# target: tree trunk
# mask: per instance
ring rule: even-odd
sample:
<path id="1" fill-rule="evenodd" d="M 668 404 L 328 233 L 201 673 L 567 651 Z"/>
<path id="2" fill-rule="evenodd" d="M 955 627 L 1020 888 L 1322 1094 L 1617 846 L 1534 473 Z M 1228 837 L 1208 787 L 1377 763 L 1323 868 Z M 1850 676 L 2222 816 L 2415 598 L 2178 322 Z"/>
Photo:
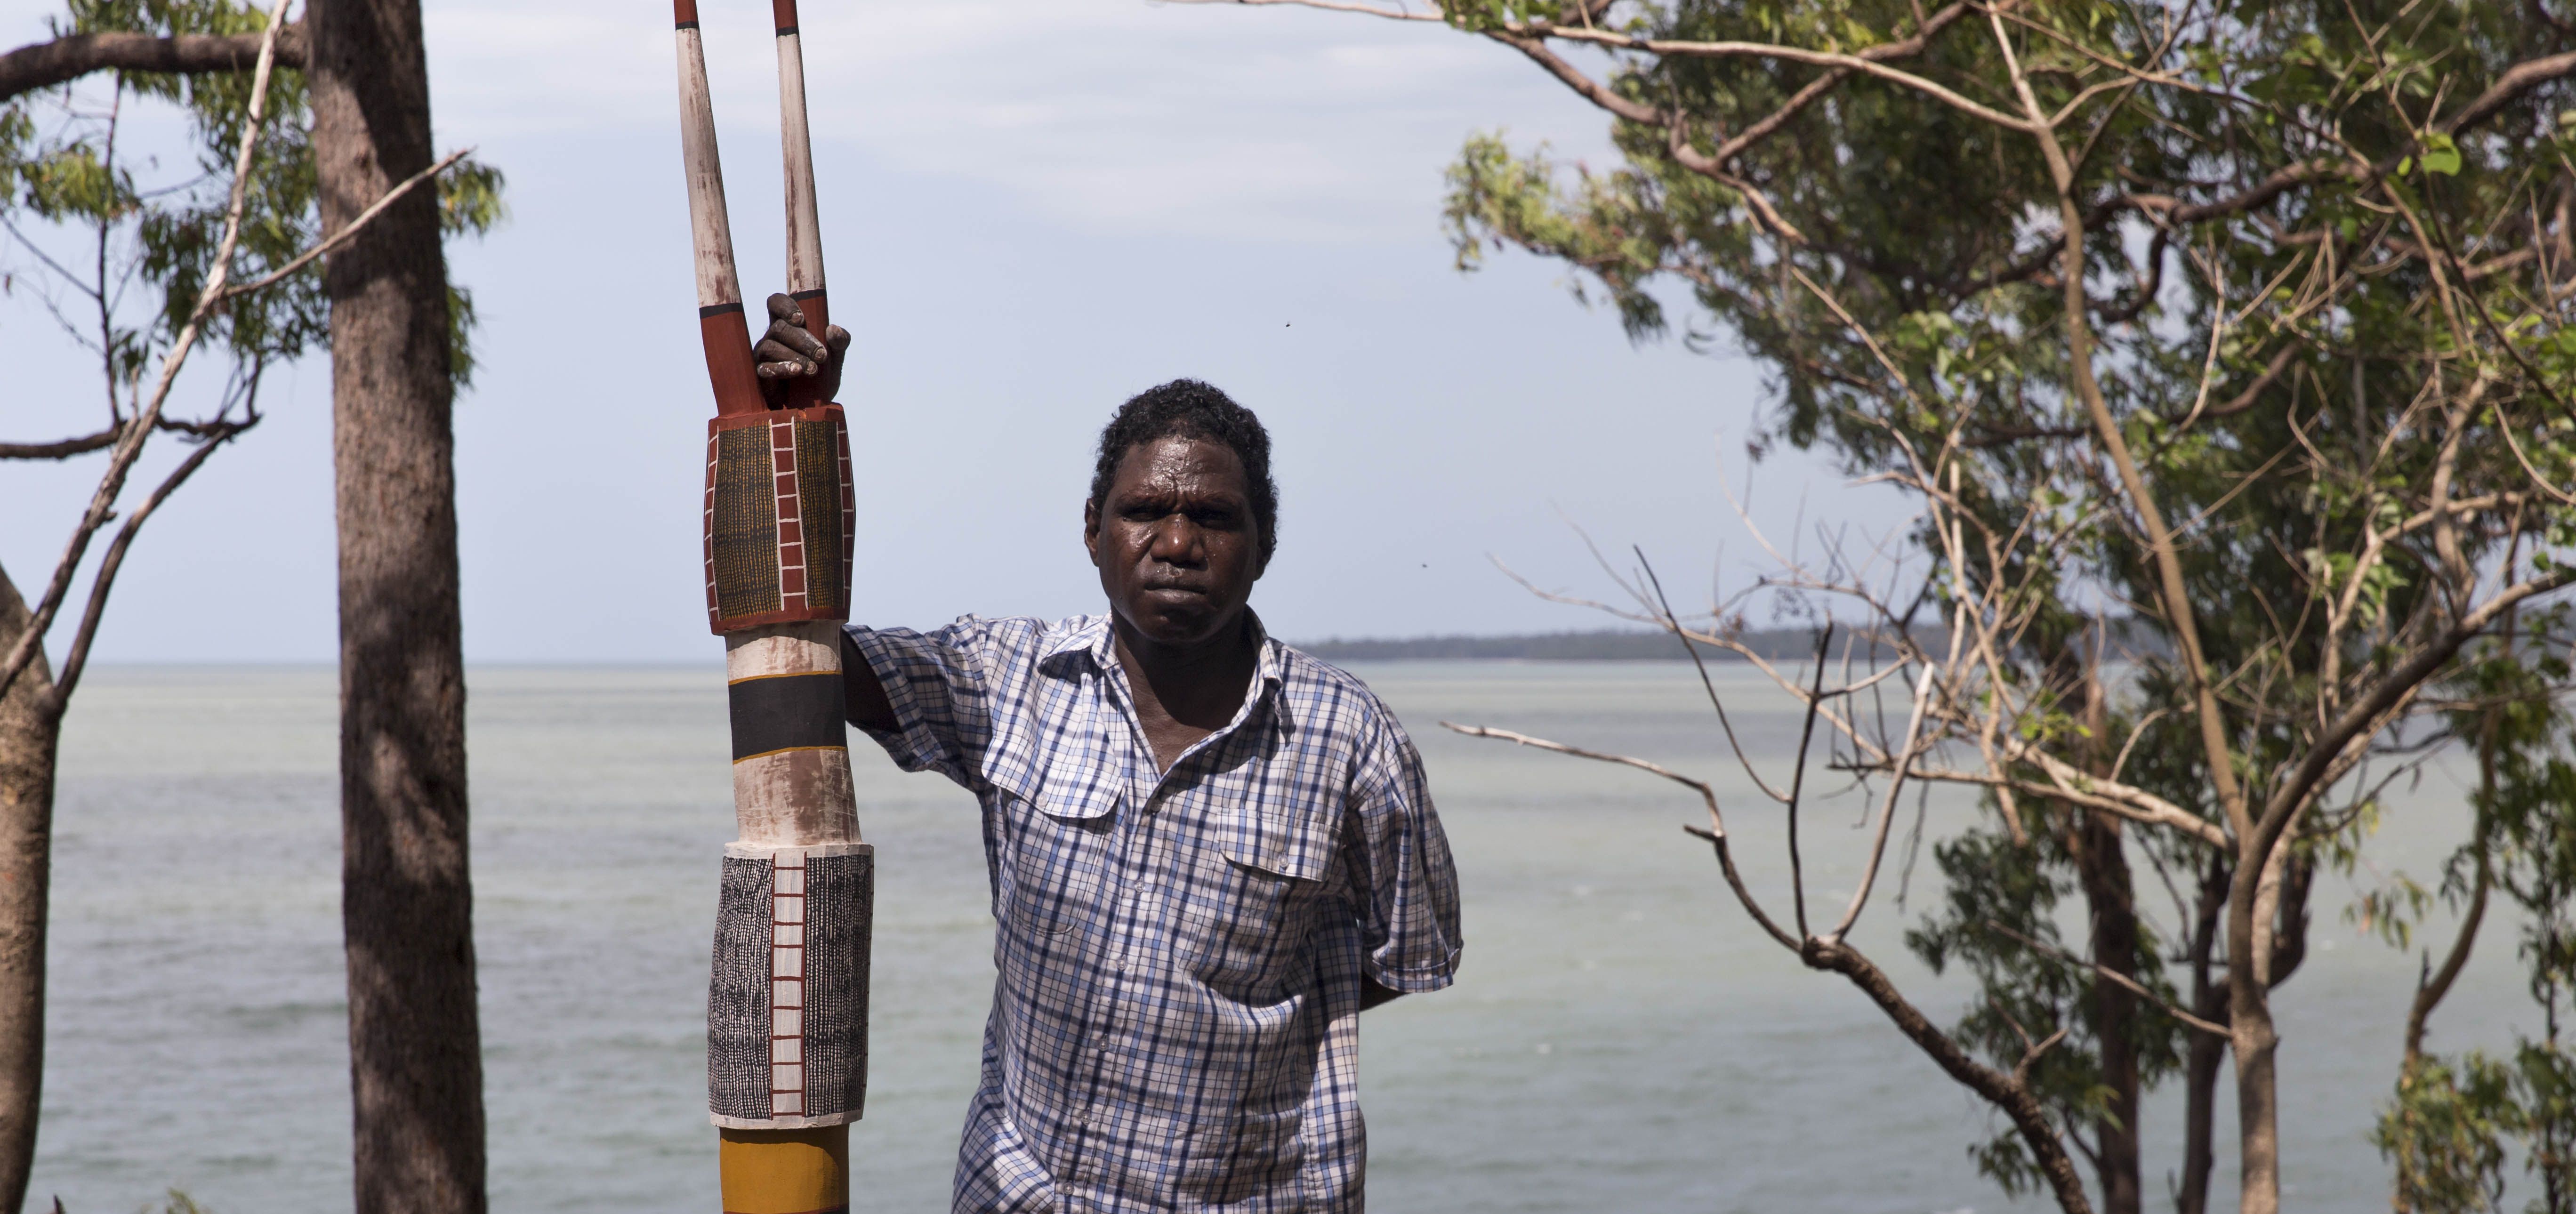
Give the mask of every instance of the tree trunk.
<path id="1" fill-rule="evenodd" d="M 40 647 L 7 695 L 0 698 L 0 1211 L 14 1214 L 21 1209 L 29 1181 L 38 1123 L 43 1068 L 46 955 L 51 825 L 60 726 L 49 665 Z M 0 571 L 0 650 L 10 646 L 30 624 L 30 611 L 4 571 Z"/>
<path id="2" fill-rule="evenodd" d="M 448 297 L 435 196 L 425 189 L 404 197 L 329 261 L 340 578 L 344 920 L 349 986 L 356 1207 L 360 1214 L 481 1214 L 486 1209 L 484 1131 L 468 854 L 464 706 L 453 485 Z M 308 17 L 313 141 L 324 229 L 336 231 L 398 181 L 433 162 L 419 0 L 314 0 Z"/>
<path id="3" fill-rule="evenodd" d="M 2175 1195 L 2177 1214 L 2206 1214 L 2215 1158 L 2214 1150 L 2217 1082 L 2227 1043 L 2207 1033 L 2193 1032 L 2187 1041 L 2186 1070 L 2184 1166 Z M 2228 998 L 2227 988 L 2213 978 L 2213 962 L 2229 885 L 2228 869 L 2222 860 L 2213 858 L 2203 876 L 2190 955 L 2192 978 L 2191 1010 L 2196 1016 L 2224 1024 Z"/>
<path id="4" fill-rule="evenodd" d="M 2142 1198 L 2140 1178 L 2138 1000 L 2128 989 L 2102 977 L 2093 981 L 2093 1029 L 2098 1045 L 2101 1080 L 2107 1091 L 2105 1105 L 2095 1124 L 2095 1166 L 2104 1214 L 2140 1214 Z M 2089 912 L 2091 957 L 2098 966 L 2135 979 L 2139 944 L 2139 927 L 2119 821 L 2109 814 L 2079 810 L 2068 812 L 2070 843 Z"/>
<path id="5" fill-rule="evenodd" d="M 2227 937 L 2230 1046 L 2235 1066 L 2240 1152 L 2240 1214 L 2279 1214 L 2277 1071 L 2276 1058 L 2278 1039 L 2268 1002 L 2272 923 L 2257 913 L 2257 902 L 2277 899 L 2279 869 L 2261 855 L 2240 855 L 2231 886 L 2227 915 Z M 2273 899 L 2258 899 L 2258 888 L 2272 886 Z M 2286 838 L 2276 842 L 2275 850 L 2287 848 Z"/>

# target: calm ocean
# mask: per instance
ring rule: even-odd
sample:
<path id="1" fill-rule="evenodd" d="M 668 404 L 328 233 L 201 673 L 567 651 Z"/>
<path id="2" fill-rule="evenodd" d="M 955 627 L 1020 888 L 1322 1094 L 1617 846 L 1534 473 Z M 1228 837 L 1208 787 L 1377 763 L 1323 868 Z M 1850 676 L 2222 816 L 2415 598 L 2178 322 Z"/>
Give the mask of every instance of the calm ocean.
<path id="1" fill-rule="evenodd" d="M 1746 793 L 1687 665 L 1459 663 L 1357 666 L 1404 720 L 1423 751 L 1465 885 L 1466 959 L 1458 986 L 1369 1013 L 1363 1033 L 1373 1208 L 1391 1212 L 1822 1211 L 1903 1214 L 2018 1208 L 1975 1174 L 1966 1149 L 1998 1126 L 1837 977 L 1806 971 L 1756 930 L 1727 897 L 1706 847 L 1678 830 L 1699 813 L 1695 795 L 1646 775 L 1449 734 L 1438 720 L 1477 722 L 1654 758 L 1718 782 L 1758 888 L 1784 891 L 1777 812 Z M 67 726 L 58 824 L 47 1101 L 31 1204 L 59 1195 L 70 1214 L 126 1214 L 178 1187 L 222 1214 L 280 1214 L 349 1208 L 346 1052 L 338 921 L 334 674 L 325 668 L 123 668 L 89 675 Z M 717 862 L 732 827 L 724 695 L 714 669 L 476 669 L 471 679 L 474 836 L 493 1205 L 499 1211 L 715 1212 L 713 1133 L 703 1118 L 703 1014 Z M 985 878 L 972 799 L 936 776 L 905 776 L 856 738 L 861 822 L 880 862 L 869 1116 L 853 1133 L 855 1210 L 942 1212 L 992 976 Z M 2281 997 L 2287 1175 L 2292 1209 L 2385 1209 L 2386 1169 L 2364 1138 L 2392 1071 L 2415 960 L 2362 937 L 2339 914 L 2355 885 L 2330 876 L 2318 885 L 2317 949 Z M 2491 919 L 2478 959 L 2437 1023 L 2437 1048 L 2501 1043 L 2512 1020 L 2529 1024 L 2508 926 Z M 1940 1021 L 1957 1016 L 1965 987 L 1932 979 L 1904 954 L 1897 935 L 1939 892 L 1927 851 L 1900 912 L 1891 878 L 1855 937 Z M 2430 877 L 2462 817 L 2456 786 L 2437 774 L 2399 805 L 2374 856 L 2383 869 Z M 1778 772 L 1795 737 L 1789 705 L 1741 666 L 1719 670 L 1739 731 Z M 1862 854 L 1856 802 L 1821 804 L 1807 829 L 1816 891 L 1838 908 Z M 2173 1166 L 2180 1111 L 2170 1092 L 2149 1109 L 2150 1167 Z M 1967 821 L 1972 799 L 1935 794 L 1928 810 L 1934 836 Z"/>

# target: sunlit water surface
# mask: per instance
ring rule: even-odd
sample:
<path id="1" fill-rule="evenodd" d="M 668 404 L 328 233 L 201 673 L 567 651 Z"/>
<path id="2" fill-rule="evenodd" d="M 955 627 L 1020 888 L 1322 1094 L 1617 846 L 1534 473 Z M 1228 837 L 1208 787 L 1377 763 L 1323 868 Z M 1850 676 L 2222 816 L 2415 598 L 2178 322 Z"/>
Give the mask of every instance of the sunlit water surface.
<path id="1" fill-rule="evenodd" d="M 1720 885 L 1707 847 L 1678 830 L 1700 813 L 1694 794 L 1646 775 L 1450 734 L 1437 721 L 1474 721 L 1653 758 L 1716 780 L 1759 892 L 1785 895 L 1778 822 L 1732 764 L 1688 665 L 1428 663 L 1359 666 L 1420 743 L 1464 884 L 1465 967 L 1455 988 L 1369 1013 L 1362 1034 L 1372 1207 L 1390 1212 L 1835 1211 L 1905 1214 L 2020 1208 L 1975 1174 L 1966 1149 L 2000 1125 L 1837 977 L 1806 971 L 1750 924 Z M 56 858 L 49 1067 L 33 1204 L 58 1195 L 72 1214 L 125 1214 L 179 1187 L 222 1214 L 344 1210 L 350 1205 L 345 1020 L 338 921 L 334 676 L 328 669 L 104 668 L 89 676 L 66 729 Z M 716 669 L 492 669 L 471 674 L 473 834 L 493 1207 L 501 1211 L 717 1211 L 712 1133 L 703 1116 L 703 1006 L 719 853 L 732 831 L 724 693 Z M 906 776 L 854 737 L 861 820 L 879 855 L 869 1116 L 853 1133 L 855 1210 L 941 1212 L 992 980 L 986 883 L 972 798 L 935 776 Z M 2331 877 L 2319 886 L 2319 948 L 2281 997 L 2286 1168 L 2292 1209 L 2385 1209 L 2386 1170 L 2364 1137 L 2388 1082 L 2415 961 L 2359 936 L 2338 914 L 2355 887 Z M 2511 1022 L 2529 1023 L 2506 928 L 2491 922 L 2482 951 L 2439 1023 L 2444 1047 L 2505 1041 Z M 1927 853 L 1900 911 L 1893 872 L 1855 937 L 1940 1021 L 1959 1015 L 1966 989 L 1912 963 L 1897 936 L 1939 893 Z M 2436 775 L 2399 807 L 2376 852 L 2381 868 L 2429 875 L 2461 820 L 2456 785 Z M 1783 774 L 1797 723 L 1784 698 L 1743 667 L 1723 667 L 1719 685 L 1756 760 Z M 1814 810 L 1806 859 L 1817 898 L 1839 908 L 1863 855 L 1854 800 Z M 2162 1197 L 2181 1114 L 2166 1092 L 2147 1119 L 2150 1196 Z M 1933 835 L 1968 821 L 1972 798 L 1933 795 Z"/>

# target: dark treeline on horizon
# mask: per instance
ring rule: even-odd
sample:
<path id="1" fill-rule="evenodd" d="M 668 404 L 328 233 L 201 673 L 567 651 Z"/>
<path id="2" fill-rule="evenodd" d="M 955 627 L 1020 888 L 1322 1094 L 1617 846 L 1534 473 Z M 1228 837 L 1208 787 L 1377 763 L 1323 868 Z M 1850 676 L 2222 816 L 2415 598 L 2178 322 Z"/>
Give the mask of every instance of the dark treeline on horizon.
<path id="1" fill-rule="evenodd" d="M 1690 655 L 1670 632 L 1631 628 L 1579 631 L 1498 635 L 1447 635 L 1410 638 L 1335 638 L 1297 643 L 1297 648 L 1326 661 L 1478 660 L 1577 661 L 1687 661 Z M 1745 629 L 1735 638 L 1766 660 L 1796 660 L 1813 654 L 1817 639 L 1816 626 Z M 2162 640 L 2124 620 L 2109 620 L 2105 637 L 2114 661 L 2166 653 Z M 1947 626 L 1934 622 L 1914 628 L 1915 643 L 1937 652 L 1947 647 Z M 1888 660 L 1896 656 L 1895 648 L 1882 641 L 1853 651 L 1854 661 Z M 1741 654 L 1702 642 L 1696 646 L 1703 661 L 1741 661 Z M 1832 647 L 1838 661 L 1848 642 L 1839 636 Z"/>
<path id="2" fill-rule="evenodd" d="M 1654 660 L 1685 661 L 1689 656 L 1681 641 L 1668 632 L 1637 629 L 1604 629 L 1600 630 L 1508 635 L 1457 635 L 1408 638 L 1332 639 L 1299 643 L 1298 648 L 1327 661 L 1446 660 L 1623 661 Z M 1817 639 L 1814 628 L 1780 628 L 1744 631 L 1737 638 L 1765 658 L 1795 659 L 1812 654 Z M 1697 647 L 1703 660 L 1742 661 L 1736 652 L 1701 643 Z M 1939 629 L 1917 631 L 1923 643 L 1931 643 Z M 1894 657 L 1893 648 L 1881 645 L 1881 657 Z"/>

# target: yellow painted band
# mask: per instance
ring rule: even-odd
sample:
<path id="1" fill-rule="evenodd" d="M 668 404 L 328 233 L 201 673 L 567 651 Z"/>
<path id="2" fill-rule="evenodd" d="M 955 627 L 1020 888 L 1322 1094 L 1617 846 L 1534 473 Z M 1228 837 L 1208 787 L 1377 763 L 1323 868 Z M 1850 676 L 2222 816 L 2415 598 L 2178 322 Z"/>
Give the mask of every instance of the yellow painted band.
<path id="1" fill-rule="evenodd" d="M 785 678 L 803 678 L 836 676 L 843 673 L 838 668 L 831 670 L 787 671 L 753 675 L 729 679 L 728 686 L 763 680 Z"/>
<path id="2" fill-rule="evenodd" d="M 847 1148 L 849 1127 L 843 1126 L 788 1130 L 720 1129 L 719 1161 L 722 1204 L 725 1214 L 825 1214 L 846 1210 L 848 1203 Z"/>
<path id="3" fill-rule="evenodd" d="M 738 764 L 774 755 L 802 751 L 837 751 L 846 753 L 847 746 L 791 746 L 760 752 L 733 760 Z"/>

